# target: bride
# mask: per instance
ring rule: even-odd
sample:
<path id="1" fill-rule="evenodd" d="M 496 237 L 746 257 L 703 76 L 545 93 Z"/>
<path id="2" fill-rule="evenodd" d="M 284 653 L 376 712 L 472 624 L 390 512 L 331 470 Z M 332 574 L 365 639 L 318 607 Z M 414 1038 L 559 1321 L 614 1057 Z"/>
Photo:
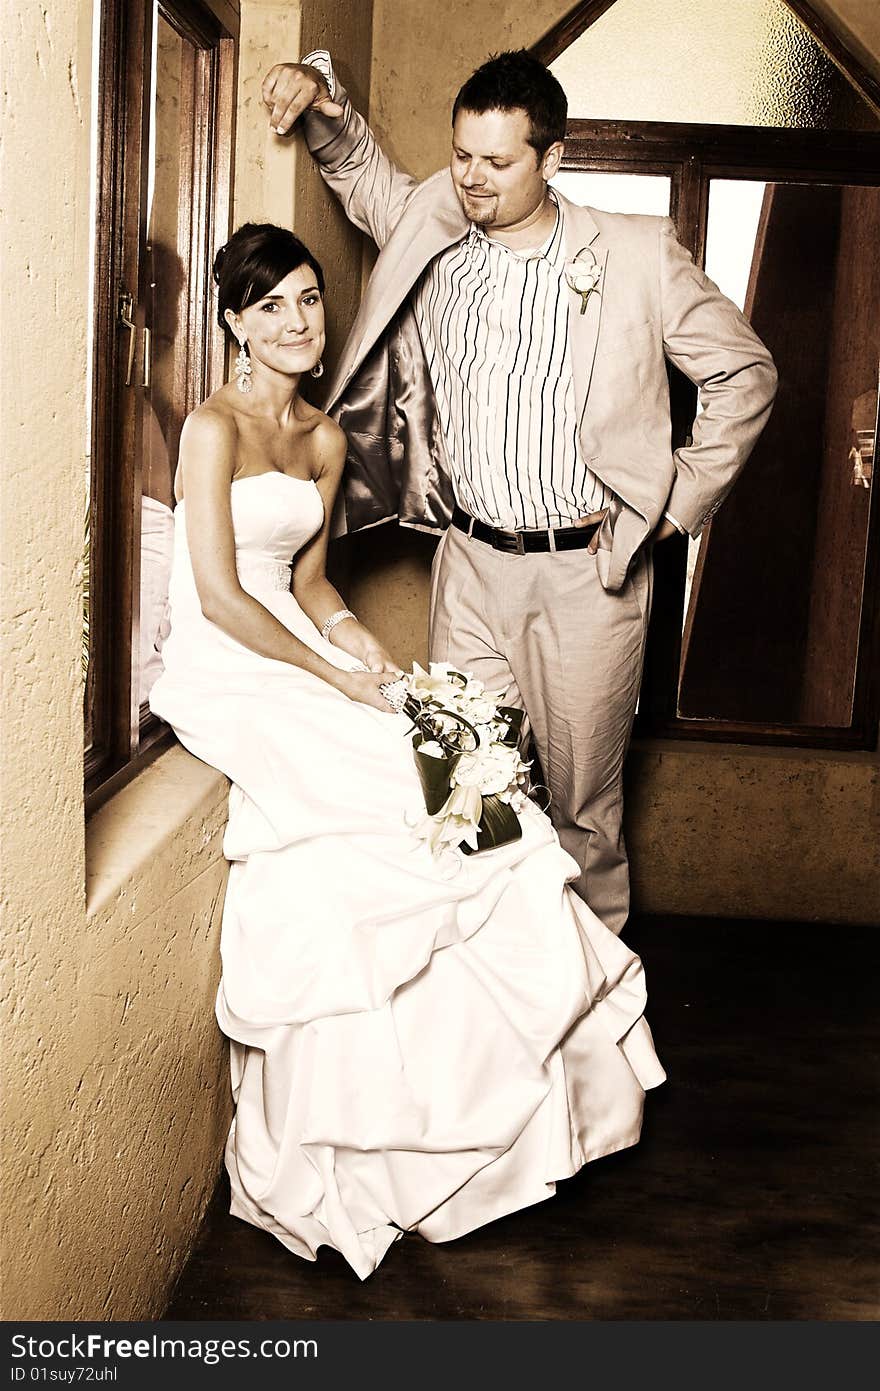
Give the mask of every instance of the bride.
<path id="1" fill-rule="evenodd" d="M 641 963 L 566 885 L 578 873 L 542 812 L 526 804 L 521 841 L 481 853 L 438 861 L 410 828 L 425 810 L 405 718 L 382 694 L 401 668 L 345 606 L 325 574 L 329 522 L 345 459 L 342 430 L 298 394 L 303 373 L 319 374 L 324 341 L 323 272 L 307 248 L 285 229 L 247 223 L 218 254 L 214 266 L 221 323 L 240 345 L 235 376 L 187 418 L 177 475 L 170 634 L 149 703 L 188 749 L 232 780 L 224 852 L 231 863 L 223 916 L 217 1018 L 230 1043 L 234 1115 L 226 1150 L 233 1214 L 273 1234 L 296 1255 L 313 1260 L 320 1245 L 335 1247 L 364 1279 L 405 1231 L 443 1242 L 546 1197 L 587 1162 L 638 1142 L 645 1090 L 664 1080 L 644 1015 L 645 985 Z"/>

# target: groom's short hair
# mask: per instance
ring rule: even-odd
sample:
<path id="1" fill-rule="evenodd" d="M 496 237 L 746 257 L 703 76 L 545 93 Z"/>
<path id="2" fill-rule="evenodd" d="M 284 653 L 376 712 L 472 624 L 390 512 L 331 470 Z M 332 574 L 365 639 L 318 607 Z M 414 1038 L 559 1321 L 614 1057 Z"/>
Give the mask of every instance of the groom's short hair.
<path id="1" fill-rule="evenodd" d="M 452 117 L 453 125 L 460 109 L 481 114 L 490 110 L 524 110 L 529 120 L 530 132 L 528 140 L 540 159 L 551 144 L 565 139 L 567 112 L 567 99 L 562 86 L 546 66 L 523 48 L 494 55 L 477 69 L 459 90 L 453 106 Z"/>

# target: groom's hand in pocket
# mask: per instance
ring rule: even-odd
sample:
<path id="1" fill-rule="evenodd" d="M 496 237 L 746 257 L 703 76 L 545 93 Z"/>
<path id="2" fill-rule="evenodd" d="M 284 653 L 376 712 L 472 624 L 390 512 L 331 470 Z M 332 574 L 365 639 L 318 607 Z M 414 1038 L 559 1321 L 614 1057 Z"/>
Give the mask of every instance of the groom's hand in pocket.
<path id="1" fill-rule="evenodd" d="M 577 527 L 585 527 L 597 523 L 595 531 L 588 543 L 587 550 L 589 554 L 595 555 L 598 549 L 600 528 L 607 515 L 608 509 L 606 508 L 578 519 L 574 524 Z"/>
<path id="2" fill-rule="evenodd" d="M 286 135 L 303 112 L 310 108 L 317 108 L 324 114 L 333 117 L 342 115 L 343 108 L 332 100 L 324 77 L 316 68 L 306 64 L 281 63 L 274 66 L 265 77 L 262 85 L 261 96 L 270 113 L 270 126 L 277 134 Z"/>

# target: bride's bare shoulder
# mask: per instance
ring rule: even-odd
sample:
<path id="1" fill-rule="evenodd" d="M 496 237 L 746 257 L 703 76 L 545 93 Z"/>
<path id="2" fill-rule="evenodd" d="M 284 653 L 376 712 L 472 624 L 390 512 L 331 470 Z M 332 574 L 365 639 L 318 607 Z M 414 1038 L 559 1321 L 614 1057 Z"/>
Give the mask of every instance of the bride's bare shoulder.
<path id="1" fill-rule="evenodd" d="M 180 443 L 182 460 L 193 455 L 211 458 L 224 467 L 228 463 L 233 465 L 237 454 L 239 434 L 235 411 L 223 398 L 221 393 L 217 392 L 188 415 L 184 423 Z"/>
<path id="2" fill-rule="evenodd" d="M 176 489 L 179 500 L 188 482 L 198 478 L 205 481 L 230 482 L 235 472 L 238 444 L 238 432 L 234 413 L 216 393 L 186 417 L 181 434 Z"/>
<path id="3" fill-rule="evenodd" d="M 346 437 L 340 426 L 328 415 L 308 403 L 302 402 L 308 413 L 304 416 L 303 421 L 309 432 L 318 472 L 329 466 L 340 466 L 344 460 L 346 447 Z"/>
<path id="4" fill-rule="evenodd" d="M 221 391 L 217 391 L 188 415 L 184 423 L 182 439 L 186 437 L 206 443 L 212 441 L 219 445 L 226 441 L 233 443 L 237 437 L 237 422 L 235 412 Z"/>

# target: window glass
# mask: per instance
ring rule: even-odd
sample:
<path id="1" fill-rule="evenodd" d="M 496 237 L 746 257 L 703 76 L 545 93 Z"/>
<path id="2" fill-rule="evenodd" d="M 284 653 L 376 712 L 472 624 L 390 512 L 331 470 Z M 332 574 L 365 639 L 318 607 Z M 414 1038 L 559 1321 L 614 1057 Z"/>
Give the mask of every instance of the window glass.
<path id="1" fill-rule="evenodd" d="M 130 6 L 122 0 L 102 0 L 95 54 L 93 168 L 93 314 L 90 388 L 93 402 L 84 609 L 84 711 L 87 802 L 90 806 L 129 775 L 141 756 L 167 732 L 148 709 L 149 690 L 160 672 L 162 647 L 168 628 L 168 595 L 174 527 L 174 480 L 182 420 L 222 380 L 226 349 L 212 313 L 210 262 L 214 243 L 229 234 L 235 37 L 221 25 L 214 4 L 185 0 Z"/>
<path id="2" fill-rule="evenodd" d="M 773 354 L 781 384 L 772 416 L 732 493 L 691 551 L 679 702 L 680 716 L 815 726 L 845 726 L 851 723 L 859 643 L 877 413 L 880 348 L 880 187 L 711 180 L 709 190 L 706 272 L 739 304 Z"/>
<path id="3" fill-rule="evenodd" d="M 628 212 L 666 216 L 669 212 L 671 180 L 666 176 L 578 170 L 561 170 L 551 182 L 569 200 L 581 206 L 589 206 L 607 211 Z"/>
<path id="4" fill-rule="evenodd" d="M 618 0 L 550 65 L 568 94 L 570 118 L 702 123 L 831 129 L 879 129 L 879 121 L 784 0 L 738 0 L 734 3 L 697 0 Z"/>

